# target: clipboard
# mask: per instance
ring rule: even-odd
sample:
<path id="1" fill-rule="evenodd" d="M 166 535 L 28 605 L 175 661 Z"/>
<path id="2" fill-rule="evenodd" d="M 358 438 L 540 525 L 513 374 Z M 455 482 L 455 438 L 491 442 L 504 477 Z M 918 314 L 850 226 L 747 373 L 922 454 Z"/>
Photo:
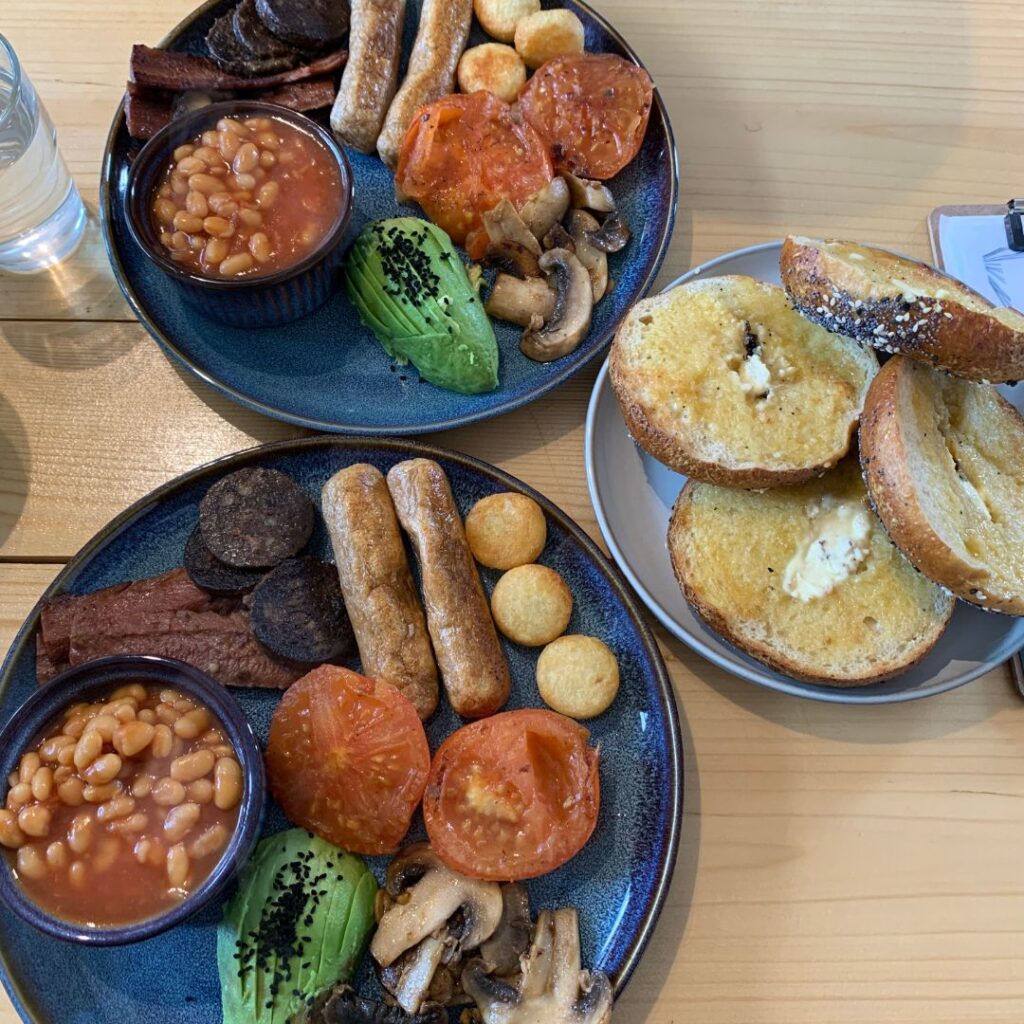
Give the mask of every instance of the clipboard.
<path id="1" fill-rule="evenodd" d="M 1002 218 L 1006 216 L 1006 204 L 982 204 L 980 205 L 946 205 L 937 207 L 932 210 L 927 219 L 930 245 L 934 264 L 939 270 L 945 270 L 945 262 L 941 248 L 940 231 L 940 222 L 942 217 L 985 216 L 990 216 Z"/>
<path id="2" fill-rule="evenodd" d="M 929 214 L 927 224 L 934 265 L 982 294 L 997 306 L 1012 307 L 1024 312 L 1024 251 L 1011 250 L 1007 237 L 1006 220 L 1011 204 L 940 205 Z M 951 235 L 956 241 L 949 252 L 943 252 L 943 234 L 948 247 Z"/>

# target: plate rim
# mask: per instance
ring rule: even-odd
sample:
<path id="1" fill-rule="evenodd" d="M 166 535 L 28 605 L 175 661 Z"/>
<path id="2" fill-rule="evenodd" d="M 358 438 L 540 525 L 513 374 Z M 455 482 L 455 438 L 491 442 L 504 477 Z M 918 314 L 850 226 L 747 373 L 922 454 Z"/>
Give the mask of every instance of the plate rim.
<path id="1" fill-rule="evenodd" d="M 657 697 L 667 724 L 666 739 L 670 785 L 667 800 L 669 812 L 664 842 L 657 862 L 655 886 L 634 940 L 613 983 L 615 998 L 622 993 L 644 954 L 662 912 L 677 864 L 683 819 L 684 755 L 678 705 L 671 679 L 655 636 L 622 570 L 569 514 L 526 482 L 500 468 L 468 454 L 417 439 L 323 434 L 271 442 L 228 453 L 177 475 L 141 497 L 109 521 L 72 556 L 34 604 L 16 634 L 0 666 L 0 702 L 4 701 L 9 688 L 11 672 L 31 642 L 43 604 L 62 591 L 67 579 L 84 568 L 91 558 L 138 518 L 181 489 L 235 465 L 245 465 L 256 460 L 324 448 L 344 450 L 373 448 L 378 451 L 397 451 L 407 456 L 448 460 L 483 475 L 510 489 L 531 496 L 551 518 L 580 545 L 621 601 L 652 666 Z M 34 998 L 13 972 L 0 937 L 0 981 L 25 1024 L 49 1024 Z"/>
<path id="2" fill-rule="evenodd" d="M 171 338 L 155 324 L 128 279 L 114 237 L 111 214 L 113 198 L 113 144 L 124 122 L 124 99 L 123 95 L 116 109 L 105 141 L 101 165 L 98 211 L 104 250 L 115 279 L 133 315 L 163 351 L 187 371 L 237 404 L 273 419 L 318 431 L 365 436 L 409 436 L 446 430 L 479 422 L 516 410 L 550 393 L 604 354 L 612 342 L 618 323 L 612 323 L 590 353 L 547 377 L 525 393 L 481 410 L 415 424 L 390 424 L 378 426 L 325 420 L 296 413 L 251 396 L 222 380 L 187 356 Z M 678 150 L 670 117 L 659 87 L 654 85 L 654 105 L 664 126 L 670 177 L 669 210 L 649 270 L 638 285 L 638 299 L 651 291 L 666 257 L 674 234 L 680 186 Z M 621 47 L 630 59 L 647 71 L 646 65 L 625 38 L 585 0 L 572 0 Z M 156 45 L 161 48 L 169 46 L 197 20 L 227 0 L 206 0 L 175 25 Z"/>
<path id="3" fill-rule="evenodd" d="M 789 695 L 825 703 L 855 705 L 875 705 L 908 702 L 948 692 L 970 683 L 1005 662 L 1004 658 L 980 662 L 973 668 L 944 682 L 929 684 L 909 690 L 881 693 L 871 693 L 856 687 L 828 687 L 820 684 L 802 683 L 758 665 L 738 667 L 698 636 L 684 629 L 657 600 L 634 569 L 618 544 L 605 512 L 596 468 L 595 439 L 598 408 L 608 392 L 615 401 L 608 381 L 609 363 L 606 359 L 597 376 L 588 401 L 584 438 L 584 458 L 588 491 L 600 531 L 614 561 L 649 610 L 670 633 L 708 661 L 735 677 Z M 700 263 L 665 285 L 663 293 L 725 263 L 744 257 L 771 251 L 782 251 L 782 239 L 739 248 Z M 1024 649 L 1024 636 L 1017 650 Z"/>

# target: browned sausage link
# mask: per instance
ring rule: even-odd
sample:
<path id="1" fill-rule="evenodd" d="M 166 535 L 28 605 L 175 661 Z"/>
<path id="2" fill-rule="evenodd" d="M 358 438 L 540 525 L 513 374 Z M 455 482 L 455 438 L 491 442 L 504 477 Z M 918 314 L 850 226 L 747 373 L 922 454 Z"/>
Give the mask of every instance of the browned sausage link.
<path id="1" fill-rule="evenodd" d="M 455 76 L 459 59 L 466 45 L 472 21 L 473 0 L 424 0 L 416 38 L 403 84 L 391 104 L 376 148 L 385 164 L 394 169 L 397 165 L 400 148 L 414 114 L 421 107 L 455 91 Z"/>
<path id="2" fill-rule="evenodd" d="M 480 717 L 494 713 L 507 701 L 510 685 L 509 671 L 446 475 L 437 462 L 415 458 L 392 467 L 386 478 L 401 524 L 410 537 L 420 563 L 422 590 L 430 633 L 445 689 L 455 711 L 464 717 Z"/>
<path id="3" fill-rule="evenodd" d="M 350 0 L 350 52 L 330 118 L 332 129 L 341 141 L 365 153 L 373 153 L 389 106 L 395 94 L 398 79 L 405 8 L 405 0 Z"/>
<path id="4" fill-rule="evenodd" d="M 423 611 L 411 573 L 394 508 L 384 477 L 374 466 L 357 463 L 336 473 L 322 489 L 322 510 L 332 544 L 343 595 L 359 649 L 364 673 L 393 683 L 410 699 L 422 720 L 430 716 L 436 708 L 439 694 L 438 676 Z"/>

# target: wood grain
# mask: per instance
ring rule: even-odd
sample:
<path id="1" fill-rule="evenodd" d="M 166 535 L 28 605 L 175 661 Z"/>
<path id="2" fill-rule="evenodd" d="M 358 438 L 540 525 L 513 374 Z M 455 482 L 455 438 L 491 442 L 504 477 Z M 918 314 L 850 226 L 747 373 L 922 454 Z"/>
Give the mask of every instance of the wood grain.
<path id="1" fill-rule="evenodd" d="M 636 1024 L 1018 1024 L 1024 1019 L 1024 814 L 1024 710 L 1001 669 L 951 694 L 908 705 L 851 709 L 787 698 L 732 679 L 659 631 L 680 704 L 686 749 L 686 819 L 678 868 L 661 923 L 615 1017 Z M 712 255 L 797 231 L 878 242 L 926 257 L 925 215 L 939 203 L 1001 202 L 1019 190 L 1019 104 L 1024 85 L 1024 9 L 1005 0 L 818 0 L 605 0 L 598 5 L 646 60 L 670 109 L 682 164 L 678 226 L 662 282 Z M 0 278 L 0 646 L 4 647 L 58 566 L 25 563 L 67 558 L 113 515 L 157 484 L 212 457 L 299 431 L 245 412 L 171 365 L 128 314 L 92 224 L 86 244 L 68 264 L 41 278 Z M 58 126 L 61 144 L 88 204 L 95 210 L 100 156 L 133 41 L 155 43 L 191 8 L 189 0 L 5 0 L 2 30 L 14 43 Z M 504 467 L 544 492 L 597 535 L 583 472 L 583 420 L 593 368 L 542 401 L 493 422 L 432 437 Z M 14 1024 L 15 1013 L 0 996 L 0 1024 Z"/>

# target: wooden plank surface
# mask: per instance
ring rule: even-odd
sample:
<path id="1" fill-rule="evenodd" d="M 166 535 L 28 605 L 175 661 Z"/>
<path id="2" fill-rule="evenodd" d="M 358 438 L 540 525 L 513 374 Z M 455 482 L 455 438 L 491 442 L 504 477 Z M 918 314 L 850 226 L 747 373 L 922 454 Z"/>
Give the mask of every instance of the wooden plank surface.
<path id="1" fill-rule="evenodd" d="M 909 705 L 854 709 L 790 699 L 732 679 L 659 631 L 680 703 L 687 754 L 684 842 L 668 904 L 647 954 L 617 1010 L 616 1020 L 657 1024 L 1019 1024 L 1024 1018 L 1024 887 L 1018 863 L 1024 844 L 1024 710 L 1002 669 L 955 693 Z M 681 199 L 676 234 L 662 281 L 717 253 L 799 231 L 872 240 L 926 256 L 925 215 L 941 203 L 1001 202 L 1019 190 L 1019 103 L 1024 84 L 1024 10 L 1005 0 L 818 0 L 605 0 L 598 5 L 646 60 L 670 108 L 681 158 Z M 114 514 L 157 484 L 221 453 L 301 432 L 240 409 L 168 362 L 131 316 L 108 269 L 94 222 L 87 242 L 71 262 L 40 278 L 0 278 L 0 650 L 59 566 L 33 563 L 66 559 Z M 96 209 L 100 154 L 122 86 L 131 42 L 156 42 L 191 8 L 188 0 L 4 0 L 1 30 L 13 41 L 59 129 L 61 144 L 91 211 Z M 542 490 L 597 535 L 583 472 L 583 419 L 593 369 L 542 401 L 493 422 L 433 437 L 500 465 Z M 0 1024 L 13 1024 L 17 1016 L 0 995 Z"/>

